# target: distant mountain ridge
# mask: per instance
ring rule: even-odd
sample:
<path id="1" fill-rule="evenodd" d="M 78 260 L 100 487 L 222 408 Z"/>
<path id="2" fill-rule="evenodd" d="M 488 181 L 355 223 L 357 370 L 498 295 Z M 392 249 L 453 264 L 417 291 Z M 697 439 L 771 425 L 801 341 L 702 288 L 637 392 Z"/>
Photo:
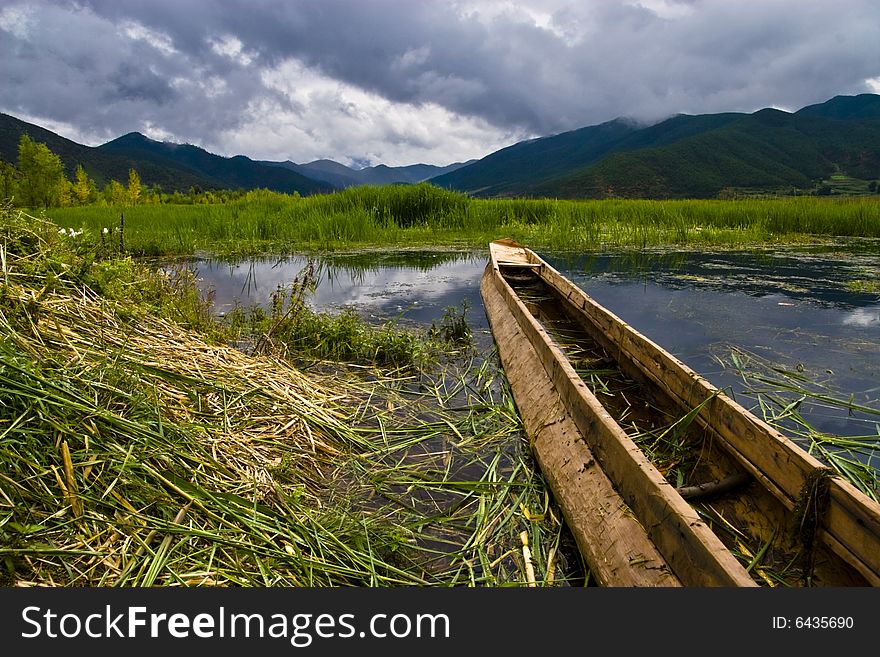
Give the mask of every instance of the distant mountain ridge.
<path id="1" fill-rule="evenodd" d="M 161 142 L 150 139 L 140 133 L 132 132 L 97 147 L 99 151 L 114 154 L 129 160 L 137 170 L 136 162 L 146 162 L 159 166 L 169 163 L 196 172 L 210 180 L 209 187 L 228 189 L 250 189 L 263 188 L 286 193 L 298 192 L 303 195 L 332 191 L 334 187 L 324 182 L 311 179 L 295 171 L 265 165 L 244 156 L 222 157 L 192 145 Z"/>
<path id="2" fill-rule="evenodd" d="M 434 165 L 420 164 L 392 167 L 383 164 L 359 169 L 355 169 L 329 159 L 322 159 L 299 165 L 290 161 L 281 162 L 261 161 L 262 164 L 286 168 L 297 172 L 316 180 L 323 181 L 340 188 L 360 185 L 415 184 L 452 171 L 476 162 L 476 160 L 454 163 L 443 167 Z"/>
<path id="3" fill-rule="evenodd" d="M 67 177 L 72 179 L 77 165 L 82 165 L 91 178 L 101 187 L 113 179 L 126 183 L 130 169 L 135 168 L 145 186 L 159 185 L 166 192 L 185 192 L 194 187 L 206 190 L 213 189 L 264 188 L 287 193 L 297 192 L 303 195 L 332 191 L 334 187 L 324 182 L 313 180 L 295 172 L 262 165 L 243 156 L 228 158 L 212 154 L 196 146 L 154 141 L 137 132 L 130 133 L 96 147 L 82 145 L 43 128 L 0 112 L 0 158 L 13 163 L 17 161 L 19 140 L 24 133 L 35 141 L 43 143 L 62 159 Z"/>
<path id="4" fill-rule="evenodd" d="M 306 163 L 259 161 L 243 156 L 221 157 L 194 145 L 158 142 L 134 131 L 97 147 L 84 146 L 34 124 L 0 113 L 0 159 L 16 163 L 19 139 L 23 133 L 45 144 L 63 160 L 70 179 L 79 163 L 101 187 L 112 179 L 126 182 L 129 169 L 136 168 L 144 185 L 158 185 L 165 191 L 266 188 L 287 193 L 313 194 L 356 185 L 410 184 L 424 181 L 479 197 L 638 198 L 714 198 L 730 190 L 770 192 L 816 190 L 819 182 L 833 177 L 857 180 L 863 189 L 880 177 L 880 95 L 864 94 L 841 96 L 791 112 L 766 108 L 752 113 L 680 114 L 646 127 L 622 118 L 566 132 L 516 143 L 479 159 L 441 167 L 421 164 L 393 168 L 382 164 L 357 170 L 328 159 Z"/>
<path id="5" fill-rule="evenodd" d="M 880 178 L 880 95 L 864 94 L 856 96 L 838 96 L 826 102 L 809 106 L 792 113 L 767 108 L 750 114 L 730 113 L 699 115 L 678 115 L 647 127 L 620 119 L 560 134 L 522 142 L 493 153 L 472 164 L 429 180 L 432 184 L 484 197 L 524 196 L 571 198 L 603 198 L 611 196 L 649 198 L 715 197 L 725 189 L 808 189 L 822 179 L 838 173 L 866 180 Z"/>
<path id="6" fill-rule="evenodd" d="M 133 167 L 137 170 L 144 184 L 161 186 L 165 191 L 185 191 L 194 186 L 209 189 L 216 183 L 208 177 L 172 161 L 157 162 L 151 161 L 137 161 L 119 154 L 79 144 L 41 127 L 21 120 L 9 115 L 0 113 L 0 159 L 13 163 L 17 162 L 19 140 L 24 133 L 36 142 L 45 143 L 49 149 L 61 158 L 68 178 L 72 180 L 77 165 L 82 165 L 91 178 L 101 187 L 113 179 L 125 183 L 128 178 L 128 170 Z"/>
<path id="7" fill-rule="evenodd" d="M 137 170 L 143 184 L 149 186 L 158 185 L 166 192 L 185 192 L 194 187 L 202 189 L 250 189 L 263 188 L 286 193 L 298 192 L 302 195 L 330 192 L 341 187 L 366 184 L 416 183 L 471 163 L 457 163 L 444 167 L 422 164 L 397 167 L 382 165 L 356 170 L 330 160 L 321 160 L 301 165 L 290 162 L 257 161 L 242 155 L 223 158 L 195 145 L 155 141 L 138 132 L 129 133 L 96 147 L 82 145 L 36 125 L 0 112 L 0 159 L 15 163 L 18 156 L 18 145 L 22 134 L 27 134 L 34 140 L 45 144 L 63 160 L 66 176 L 72 180 L 77 165 L 81 165 L 100 187 L 113 179 L 126 183 L 129 169 Z"/>

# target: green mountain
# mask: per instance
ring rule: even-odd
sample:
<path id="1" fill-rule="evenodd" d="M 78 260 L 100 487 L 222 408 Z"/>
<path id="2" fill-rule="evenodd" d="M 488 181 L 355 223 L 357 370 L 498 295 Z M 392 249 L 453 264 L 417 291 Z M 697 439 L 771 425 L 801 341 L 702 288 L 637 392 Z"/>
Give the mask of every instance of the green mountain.
<path id="1" fill-rule="evenodd" d="M 134 161 L 129 158 L 77 143 L 36 125 L 22 121 L 12 116 L 0 113 L 0 159 L 13 163 L 17 163 L 19 142 L 22 134 L 26 134 L 34 141 L 46 144 L 49 149 L 61 158 L 68 179 L 73 179 L 76 166 L 80 164 L 101 188 L 112 179 L 127 183 L 129 168 L 137 169 L 143 183 L 149 185 L 159 184 L 164 191 L 185 191 L 195 185 L 205 188 L 214 187 L 212 179 L 172 162 L 159 163 Z"/>
<path id="2" fill-rule="evenodd" d="M 837 96 L 823 103 L 807 106 L 798 111 L 797 114 L 844 120 L 853 119 L 873 119 L 880 118 L 880 95 L 872 94 L 863 94 L 855 96 Z"/>
<path id="3" fill-rule="evenodd" d="M 556 135 L 518 143 L 495 152 L 470 165 L 431 179 L 435 185 L 482 196 L 520 195 L 537 181 L 565 173 L 595 161 L 613 149 L 615 145 L 638 130 L 634 124 L 618 119 L 606 123 Z"/>
<path id="4" fill-rule="evenodd" d="M 766 191 L 816 188 L 817 182 L 837 174 L 865 180 L 880 178 L 880 95 L 865 94 L 857 96 L 838 96 L 825 103 L 810 106 L 794 113 L 766 109 L 750 114 L 678 115 L 647 128 L 620 120 L 521 143 L 499 151 L 452 173 L 431 179 L 431 183 L 481 196 L 522 196 L 576 198 L 601 198 L 611 196 L 650 198 L 714 198 L 725 189 Z"/>
<path id="5" fill-rule="evenodd" d="M 135 168 L 146 186 L 158 185 L 165 191 L 186 191 L 195 186 L 204 189 L 245 189 L 264 188 L 305 195 L 361 184 L 415 183 L 427 179 L 433 184 L 483 197 L 512 197 L 602 198 L 612 196 L 640 198 L 712 198 L 728 192 L 769 192 L 814 191 L 830 179 L 857 191 L 880 177 L 880 95 L 865 94 L 854 96 L 839 96 L 792 113 L 767 108 L 756 112 L 674 116 L 648 127 L 623 119 L 514 144 L 478 160 L 441 167 L 420 164 L 406 167 L 375 166 L 357 170 L 327 159 L 307 163 L 255 161 L 243 156 L 221 157 L 193 145 L 158 142 L 133 132 L 97 147 L 84 146 L 40 127 L 0 113 L 0 159 L 17 161 L 18 142 L 23 133 L 45 144 L 62 159 L 70 179 L 79 163 L 101 187 L 112 179 L 125 183 L 129 169 Z"/>
<path id="6" fill-rule="evenodd" d="M 313 180 L 295 172 L 259 164 L 243 156 L 228 158 L 215 155 L 195 146 L 163 143 L 151 140 L 138 133 L 131 133 L 97 147 L 82 145 L 43 128 L 0 112 L 0 159 L 15 163 L 18 158 L 18 146 L 21 135 L 26 134 L 35 141 L 43 143 L 63 160 L 67 177 L 72 179 L 77 165 L 81 165 L 100 187 L 113 179 L 127 183 L 129 169 L 135 168 L 145 186 L 159 185 L 166 192 L 180 191 L 185 192 L 194 186 L 203 189 L 243 189 L 266 188 L 290 193 L 296 191 L 303 195 L 333 190 L 332 186 L 324 182 Z"/>
<path id="7" fill-rule="evenodd" d="M 264 188 L 287 193 L 298 192 L 302 195 L 332 191 L 333 186 L 307 177 L 297 172 L 280 167 L 268 166 L 241 155 L 230 157 L 217 156 L 197 146 L 154 141 L 139 133 L 133 132 L 99 146 L 98 150 L 128 159 L 136 170 L 135 162 L 145 162 L 160 166 L 170 165 L 185 168 L 206 177 L 211 182 L 210 187 L 224 189 L 249 189 Z"/>
<path id="8" fill-rule="evenodd" d="M 449 165 L 442 167 L 433 165 L 421 164 L 393 167 L 382 164 L 360 169 L 355 169 L 329 159 L 323 159 L 303 164 L 297 164 L 291 161 L 281 162 L 261 161 L 261 164 L 286 168 L 295 171 L 315 180 L 327 182 L 339 188 L 361 185 L 415 184 L 471 164 L 474 160 Z"/>

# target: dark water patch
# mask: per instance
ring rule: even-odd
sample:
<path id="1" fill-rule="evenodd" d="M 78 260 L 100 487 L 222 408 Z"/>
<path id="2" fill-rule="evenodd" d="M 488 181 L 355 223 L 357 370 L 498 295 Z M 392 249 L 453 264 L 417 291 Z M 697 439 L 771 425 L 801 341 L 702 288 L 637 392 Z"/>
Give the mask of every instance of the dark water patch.
<path id="1" fill-rule="evenodd" d="M 879 305 L 878 294 L 860 292 L 847 284 L 880 276 L 880 256 L 876 253 L 861 253 L 843 254 L 838 251 L 820 254 L 767 251 L 733 252 L 685 252 L 566 255 L 550 255 L 546 260 L 572 278 L 580 280 L 597 279 L 601 281 L 654 283 L 670 289 L 710 289 L 722 292 L 737 292 L 757 297 L 781 294 L 793 300 L 853 309 Z"/>

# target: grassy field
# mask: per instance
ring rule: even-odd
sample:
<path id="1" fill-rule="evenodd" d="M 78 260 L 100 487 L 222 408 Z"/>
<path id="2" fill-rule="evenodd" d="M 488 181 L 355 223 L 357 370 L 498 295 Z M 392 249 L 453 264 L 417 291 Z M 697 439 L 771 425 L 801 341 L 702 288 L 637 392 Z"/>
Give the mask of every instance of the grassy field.
<path id="1" fill-rule="evenodd" d="M 251 192 L 232 202 L 207 205 L 146 205 L 127 207 L 89 207 L 52 209 L 46 214 L 60 225 L 102 236 L 109 241 L 123 241 L 125 250 L 135 256 L 190 255 L 199 252 L 230 254 L 286 253 L 311 249 L 330 250 L 372 245 L 390 246 L 455 244 L 482 247 L 493 239 L 508 236 L 535 247 L 560 249 L 635 248 L 666 244 L 706 246 L 732 246 L 772 242 L 800 242 L 831 236 L 880 238 L 880 201 L 877 197 L 845 198 L 802 197 L 770 199 L 653 201 L 643 200 L 568 201 L 554 200 L 478 200 L 423 184 L 415 186 L 361 187 L 326 195 L 298 198 L 266 191 Z"/>

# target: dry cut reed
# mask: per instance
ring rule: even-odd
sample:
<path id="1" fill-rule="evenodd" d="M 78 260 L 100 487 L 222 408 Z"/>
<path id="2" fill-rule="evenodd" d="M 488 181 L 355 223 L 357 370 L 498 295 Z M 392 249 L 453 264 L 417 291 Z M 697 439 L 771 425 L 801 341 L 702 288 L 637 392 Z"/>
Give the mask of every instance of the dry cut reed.
<path id="1" fill-rule="evenodd" d="M 509 398 L 494 400 L 486 363 L 456 381 L 408 379 L 405 386 L 387 378 L 370 386 L 350 376 L 307 373 L 272 355 L 254 356 L 212 341 L 125 299 L 126 288 L 136 297 L 139 280 L 115 280 L 116 298 L 101 296 L 82 283 L 91 261 L 59 236 L 55 225 L 6 213 L 0 234 L 0 580 L 4 585 L 145 586 L 358 586 L 526 584 L 525 566 L 517 549 L 521 531 L 531 532 L 533 565 L 541 583 L 551 583 L 565 561 L 559 554 L 562 528 L 531 465 L 516 449 L 520 429 Z"/>

